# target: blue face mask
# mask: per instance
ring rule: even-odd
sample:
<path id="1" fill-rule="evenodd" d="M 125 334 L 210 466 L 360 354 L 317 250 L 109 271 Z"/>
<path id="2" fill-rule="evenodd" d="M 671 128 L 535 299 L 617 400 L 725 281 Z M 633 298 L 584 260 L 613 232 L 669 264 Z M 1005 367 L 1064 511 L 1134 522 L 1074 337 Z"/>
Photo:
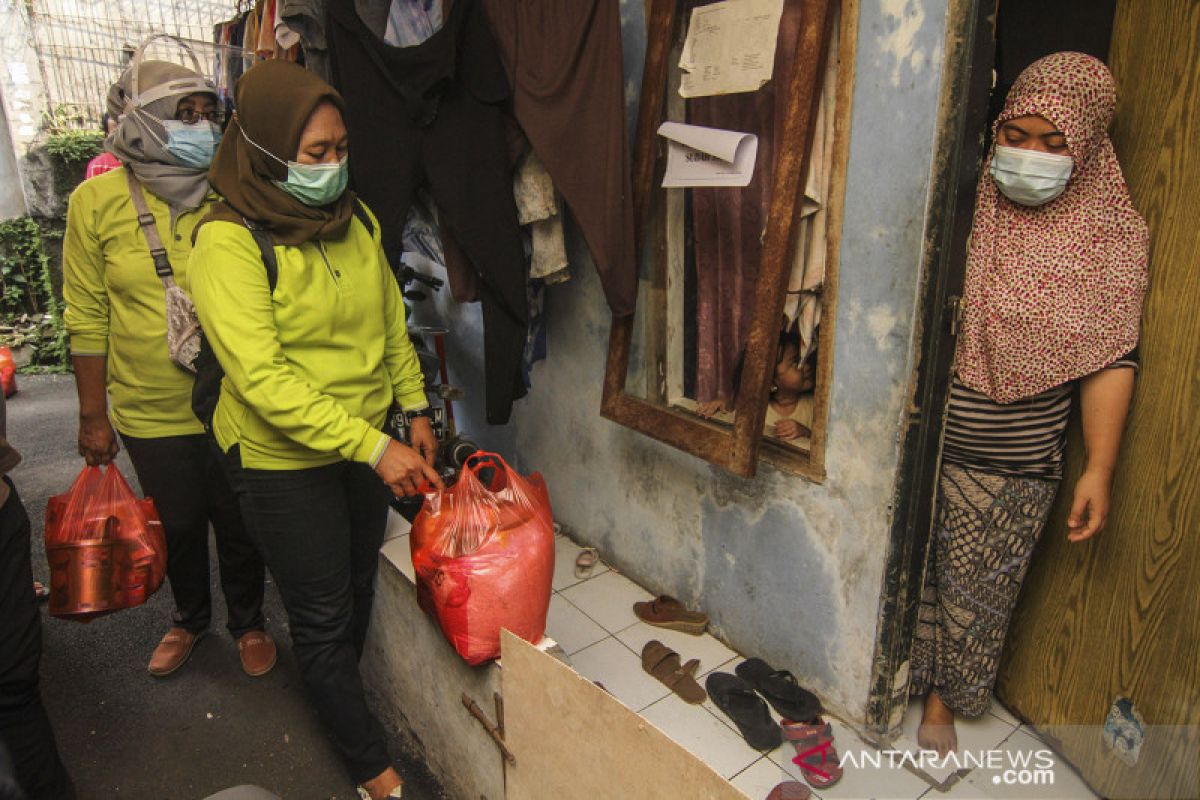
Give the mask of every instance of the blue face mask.
<path id="1" fill-rule="evenodd" d="M 285 181 L 271 180 L 273 184 L 306 205 L 313 207 L 320 207 L 332 204 L 343 194 L 348 184 L 348 158 L 344 157 L 337 164 L 303 164 L 293 161 L 285 161 L 252 140 L 243 129 L 241 132 L 246 141 L 274 160 L 286 166 L 288 170 L 288 177 Z"/>
<path id="2" fill-rule="evenodd" d="M 1000 192 L 1013 202 L 1021 205 L 1033 207 L 1044 205 L 1062 194 L 1072 173 L 1074 162 L 1071 156 L 1047 153 L 997 144 L 990 168 L 990 172 Z"/>
<path id="3" fill-rule="evenodd" d="M 216 124 L 202 120 L 194 124 L 188 124 L 178 120 L 161 120 L 167 135 L 167 139 L 163 147 L 184 166 L 202 169 L 209 167 L 221 138 L 220 130 Z"/>
<path id="4" fill-rule="evenodd" d="M 348 184 L 348 157 L 335 164 L 303 164 L 292 161 L 284 162 L 288 168 L 288 177 L 286 181 L 273 180 L 272 183 L 306 205 L 314 207 L 326 206 L 336 201 L 344 192 Z"/>

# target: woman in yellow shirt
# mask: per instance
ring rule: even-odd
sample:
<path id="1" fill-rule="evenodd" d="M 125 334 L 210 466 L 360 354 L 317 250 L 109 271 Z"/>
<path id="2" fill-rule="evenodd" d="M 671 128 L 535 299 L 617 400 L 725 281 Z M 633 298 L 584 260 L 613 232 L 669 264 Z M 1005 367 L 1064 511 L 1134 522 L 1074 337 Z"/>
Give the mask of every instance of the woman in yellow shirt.
<path id="1" fill-rule="evenodd" d="M 136 62 L 111 89 L 108 100 L 110 114 L 122 118 L 105 145 L 125 166 L 81 183 L 71 196 L 64 242 L 64 296 L 80 410 L 79 449 L 89 464 L 108 464 L 118 451 L 117 431 L 129 453 L 143 491 L 154 499 L 163 522 L 168 546 L 167 572 L 176 606 L 174 622 L 150 659 L 149 672 L 162 677 L 180 668 L 211 621 L 208 533 L 210 521 L 215 533 L 230 633 L 237 639 L 243 669 L 252 676 L 266 673 L 275 663 L 275 646 L 263 628 L 264 565 L 242 522 L 239 509 L 214 449 L 191 408 L 192 376 L 169 361 L 164 292 L 131 196 L 129 172 L 136 178 L 178 281 L 185 279 L 194 228 L 215 202 L 207 180 L 207 167 L 219 136 L 216 97 L 212 85 L 192 70 L 161 61 Z M 133 91 L 134 69 L 138 76 L 138 96 Z"/>
<path id="2" fill-rule="evenodd" d="M 391 494 L 415 494 L 421 484 L 442 485 L 431 465 L 436 450 L 418 358 L 407 334 L 401 293 L 382 250 L 378 223 L 347 189 L 347 137 L 340 95 L 313 74 L 290 62 L 266 61 L 255 66 L 238 81 L 236 112 L 209 175 L 223 198 L 199 229 L 189 272 L 190 289 L 205 333 L 225 372 L 212 428 L 226 459 L 250 531 L 259 543 L 288 613 L 293 645 L 311 697 L 364 798 L 400 797 L 401 780 L 391 765 L 383 729 L 367 707 L 357 663 L 363 649 L 373 597 L 373 585 Z M 411 448 L 381 430 L 393 401 L 410 413 Z M 246 223 L 265 228 L 271 236 L 277 268 L 272 290 L 263 256 Z"/>

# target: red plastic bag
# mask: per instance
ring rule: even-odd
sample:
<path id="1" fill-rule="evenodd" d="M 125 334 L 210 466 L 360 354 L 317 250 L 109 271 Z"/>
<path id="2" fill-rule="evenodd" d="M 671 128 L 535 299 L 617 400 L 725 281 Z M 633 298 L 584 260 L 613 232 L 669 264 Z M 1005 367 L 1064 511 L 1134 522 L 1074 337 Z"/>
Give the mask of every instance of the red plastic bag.
<path id="1" fill-rule="evenodd" d="M 436 616 L 444 635 L 466 662 L 475 665 L 499 657 L 501 627 L 534 644 L 542 638 L 549 606 L 554 565 L 554 538 L 552 513 L 546 485 L 539 473 L 523 478 L 498 455 L 479 452 L 469 458 L 457 483 L 445 492 L 430 494 L 414 522 L 410 540 L 421 608 Z"/>
<path id="2" fill-rule="evenodd" d="M 16 373 L 16 367 L 14 357 L 11 349 L 7 346 L 0 346 L 0 381 L 5 397 L 11 397 L 17 392 Z"/>
<path id="3" fill-rule="evenodd" d="M 165 575 L 167 550 L 162 526 L 152 499 L 138 499 L 115 465 L 106 468 L 86 466 L 67 492 L 49 499 L 46 512 L 45 541 L 51 576 L 49 611 L 55 616 L 86 621 L 100 615 L 141 605 L 161 586 Z"/>

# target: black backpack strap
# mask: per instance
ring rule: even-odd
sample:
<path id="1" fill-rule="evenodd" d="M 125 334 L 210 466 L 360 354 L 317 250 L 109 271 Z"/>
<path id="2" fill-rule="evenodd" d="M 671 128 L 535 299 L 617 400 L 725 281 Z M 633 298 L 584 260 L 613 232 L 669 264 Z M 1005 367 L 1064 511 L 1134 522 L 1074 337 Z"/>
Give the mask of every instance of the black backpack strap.
<path id="1" fill-rule="evenodd" d="M 244 223 L 257 244 L 267 275 L 269 289 L 272 293 L 277 286 L 278 266 L 273 243 L 270 233 L 266 228 L 243 218 Z"/>
<path id="2" fill-rule="evenodd" d="M 355 197 L 353 205 L 353 214 L 363 225 L 373 238 L 375 234 L 375 225 L 365 207 L 359 199 Z"/>

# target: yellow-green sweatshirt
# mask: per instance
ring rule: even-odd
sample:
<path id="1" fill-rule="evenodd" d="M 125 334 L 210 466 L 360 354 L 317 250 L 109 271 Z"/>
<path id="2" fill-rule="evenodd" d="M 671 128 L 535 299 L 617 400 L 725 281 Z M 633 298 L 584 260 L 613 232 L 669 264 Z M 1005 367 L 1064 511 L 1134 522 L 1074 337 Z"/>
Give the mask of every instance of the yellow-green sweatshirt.
<path id="1" fill-rule="evenodd" d="M 170 361 L 167 348 L 164 289 L 158 277 L 131 200 L 124 167 L 84 181 L 70 196 L 63 254 L 64 292 L 67 307 L 64 316 L 74 356 L 107 356 L 107 383 L 110 415 L 118 432 L 147 438 L 204 433 L 191 408 L 192 375 Z M 147 190 L 143 193 L 154 216 L 178 283 L 185 281 L 193 230 L 216 198 L 213 194 L 198 209 L 182 213 L 173 222 L 167 204 Z"/>
<path id="2" fill-rule="evenodd" d="M 238 444 L 243 467 L 282 470 L 323 466 L 343 459 L 376 464 L 389 439 L 381 430 L 393 399 L 407 411 L 427 407 L 419 361 L 406 330 L 401 292 L 382 252 L 377 221 L 374 236 L 355 218 L 342 239 L 274 247 L 278 265 L 277 285 L 272 295 L 261 253 L 245 226 L 213 220 L 200 228 L 189 266 L 187 287 L 196 305 L 201 324 L 225 372 L 213 426 L 219 445 L 226 451 Z"/>

